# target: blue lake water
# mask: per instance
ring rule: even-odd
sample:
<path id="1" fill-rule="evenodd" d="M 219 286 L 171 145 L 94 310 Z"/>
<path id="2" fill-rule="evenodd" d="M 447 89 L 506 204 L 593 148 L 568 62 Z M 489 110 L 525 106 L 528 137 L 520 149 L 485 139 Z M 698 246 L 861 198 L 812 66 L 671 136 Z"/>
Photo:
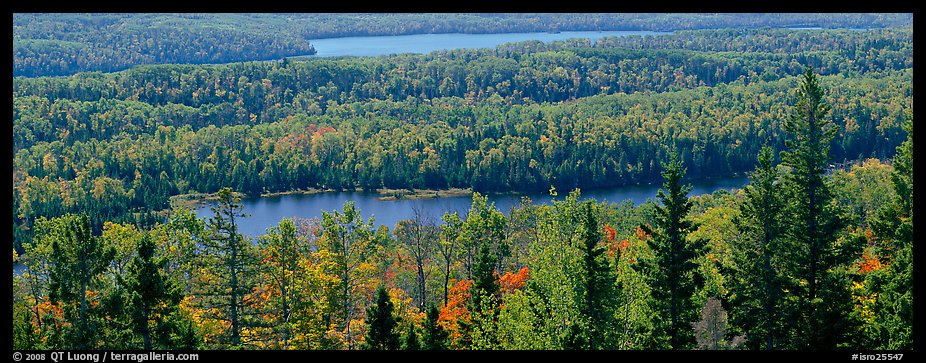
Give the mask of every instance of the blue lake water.
<path id="1" fill-rule="evenodd" d="M 603 37 L 637 35 L 648 35 L 669 34 L 665 32 L 641 31 L 564 31 L 559 33 L 546 33 L 542 32 L 528 33 L 476 34 L 451 33 L 443 34 L 427 34 L 388 36 L 370 36 L 316 39 L 309 41 L 316 49 L 315 57 L 350 56 L 375 56 L 406 53 L 428 53 L 439 50 L 469 48 L 492 48 L 505 43 L 535 40 L 546 42 L 576 38 L 587 38 L 593 42 Z"/>
<path id="2" fill-rule="evenodd" d="M 420 199 L 403 199 L 383 201 L 379 199 L 380 195 L 372 192 L 330 192 L 326 193 L 290 195 L 242 199 L 243 212 L 249 215 L 239 222 L 239 231 L 252 237 L 265 234 L 267 228 L 277 225 L 283 218 L 321 218 L 323 211 L 340 211 L 347 201 L 353 201 L 364 219 L 373 216 L 376 225 L 385 225 L 391 228 L 400 220 L 413 219 L 416 208 L 424 216 L 438 223 L 445 212 L 458 212 L 463 216 L 472 204 L 471 196 L 460 196 Z M 627 186 L 586 191 L 581 193 L 581 199 L 593 198 L 599 201 L 618 203 L 629 200 L 636 204 L 644 203 L 648 198 L 655 198 L 661 184 Z M 720 189 L 730 190 L 740 188 L 749 182 L 747 177 L 736 177 L 691 181 L 693 188 L 689 196 L 708 194 Z M 501 211 L 507 214 L 511 208 L 519 205 L 522 196 L 509 194 L 489 194 L 488 199 Z M 546 193 L 526 194 L 535 204 L 551 202 L 552 197 Z M 213 216 L 209 205 L 203 205 L 195 211 L 198 216 L 207 219 Z M 562 200 L 568 193 L 560 190 L 557 199 Z"/>

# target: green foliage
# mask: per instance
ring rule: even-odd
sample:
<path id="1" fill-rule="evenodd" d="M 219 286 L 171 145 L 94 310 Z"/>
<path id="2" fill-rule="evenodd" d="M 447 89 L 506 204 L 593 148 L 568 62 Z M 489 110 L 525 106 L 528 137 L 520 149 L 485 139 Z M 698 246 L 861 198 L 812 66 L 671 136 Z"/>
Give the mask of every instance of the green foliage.
<path id="1" fill-rule="evenodd" d="M 580 310 L 587 319 L 588 325 L 582 339 L 587 344 L 583 345 L 575 345 L 575 348 L 596 350 L 601 349 L 613 349 L 612 344 L 615 340 L 613 334 L 616 327 L 613 316 L 618 304 L 617 298 L 620 293 L 615 287 L 615 279 L 610 266 L 604 256 L 605 250 L 600 244 L 602 237 L 601 228 L 598 221 L 598 211 L 594 202 L 584 202 L 585 210 L 582 237 L 583 243 L 579 246 L 583 256 L 582 265 L 584 272 L 580 286 L 585 297 L 581 305 Z M 569 336 L 574 336 L 571 331 Z"/>
<path id="2" fill-rule="evenodd" d="M 701 240 L 688 240 L 687 236 L 697 227 L 689 219 L 688 214 L 692 205 L 687 195 L 692 186 L 680 184 L 686 172 L 676 152 L 670 152 L 668 163 L 663 163 L 663 187 L 656 194 L 662 205 L 655 208 L 655 223 L 652 229 L 645 225 L 643 229 L 654 237 L 646 241 L 654 253 L 654 258 L 645 262 L 641 267 L 647 272 L 652 290 L 652 303 L 660 318 L 655 321 L 657 330 L 669 346 L 674 349 L 690 349 L 694 342 L 689 323 L 695 320 L 697 309 L 693 298 L 696 292 L 703 283 L 703 277 L 698 273 L 696 260 L 703 252 L 705 242 Z"/>
<path id="3" fill-rule="evenodd" d="M 913 118 L 911 113 L 904 126 L 909 138 L 898 148 L 894 163 L 894 170 L 891 175 L 894 192 L 892 200 L 879 209 L 876 218 L 871 222 L 872 228 L 879 238 L 876 250 L 887 266 L 872 272 L 865 276 L 866 292 L 875 294 L 876 299 L 871 309 L 871 319 L 866 334 L 870 342 L 879 349 L 913 349 L 914 335 L 913 264 Z"/>
<path id="4" fill-rule="evenodd" d="M 179 310 L 179 306 L 182 296 L 180 288 L 164 274 L 163 269 L 167 259 L 155 257 L 157 247 L 148 234 L 144 234 L 138 242 L 135 256 L 131 260 L 124 278 L 117 277 L 117 283 L 124 288 L 124 298 L 113 302 L 125 304 L 122 312 L 129 323 L 129 330 L 134 334 L 141 337 L 141 345 L 133 347 L 147 350 L 156 349 L 176 349 L 189 346 L 190 340 L 186 335 L 196 333 L 187 331 L 192 328 Z"/>
<path id="5" fill-rule="evenodd" d="M 807 69 L 797 91 L 797 100 L 792 117 L 784 122 L 784 128 L 792 138 L 786 141 L 787 150 L 781 152 L 782 164 L 790 168 L 783 181 L 786 199 L 784 220 L 787 224 L 784 233 L 782 266 L 788 279 L 785 289 L 790 292 L 787 299 L 788 342 L 784 345 L 791 349 L 836 349 L 847 343 L 853 322 L 850 318 L 852 306 L 848 277 L 841 269 L 857 256 L 861 248 L 856 242 L 841 243 L 837 241 L 838 233 L 846 224 L 841 211 L 833 201 L 832 188 L 825 178 L 825 172 L 830 160 L 830 143 L 839 130 L 827 116 L 830 108 L 824 97 L 824 89 L 811 69 Z"/>
<path id="6" fill-rule="evenodd" d="M 205 315 L 210 319 L 226 323 L 228 327 L 226 331 L 218 332 L 217 342 L 233 347 L 238 347 L 249 342 L 242 341 L 242 330 L 256 323 L 250 320 L 250 307 L 243 299 L 255 286 L 258 263 L 256 250 L 249 240 L 238 232 L 238 222 L 244 215 L 241 211 L 240 198 L 229 188 L 222 188 L 218 194 L 218 200 L 212 208 L 214 214 L 206 226 L 206 238 L 201 241 L 203 249 L 197 262 L 200 273 L 197 277 L 202 282 L 196 285 L 197 290 L 192 294 L 198 298 L 197 304 L 202 308 L 217 306 L 221 308 L 215 309 L 207 308 Z"/>
<path id="7" fill-rule="evenodd" d="M 683 31 L 657 36 L 508 44 L 495 48 L 361 58 L 314 59 L 215 65 L 144 66 L 117 73 L 80 73 L 67 77 L 13 78 L 13 248 L 25 270 L 13 279 L 13 342 L 15 349 L 359 349 L 364 333 L 397 347 L 434 349 L 646 349 L 730 348 L 745 334 L 750 349 L 912 349 L 913 343 L 912 29 L 863 30 L 728 29 Z M 349 31 L 377 33 L 401 19 L 420 19 L 400 31 L 413 33 L 466 24 L 468 30 L 558 28 L 596 18 L 601 26 L 664 26 L 662 15 L 564 17 L 556 14 L 469 15 L 438 22 L 433 14 L 393 14 L 366 18 L 350 14 L 289 15 L 318 22 L 281 22 L 281 15 L 105 15 L 96 17 L 81 15 L 18 14 L 13 18 L 16 69 L 38 72 L 135 64 L 150 47 L 163 47 L 158 63 L 182 56 L 231 60 L 256 52 L 272 57 L 306 44 L 304 34 L 345 34 Z M 251 196 L 307 188 L 350 190 L 357 188 L 473 188 L 471 209 L 445 215 L 437 226 L 421 218 L 378 229 L 351 202 L 315 221 L 285 220 L 252 243 L 236 227 L 243 223 L 237 191 Z M 656 181 L 665 179 L 656 202 L 610 204 L 582 201 L 578 189 Z M 745 190 L 690 197 L 683 179 L 728 175 L 755 169 Z M 482 191 L 522 192 L 572 190 L 567 198 L 536 206 L 527 198 L 505 216 Z M 684 14 L 668 18 L 680 29 L 743 20 L 775 26 L 784 16 Z M 796 14 L 793 18 L 836 24 L 904 23 L 906 14 Z M 169 35 L 101 56 L 94 44 L 106 29 L 134 23 L 112 45 L 155 33 Z M 206 222 L 179 207 L 183 193 L 216 193 L 215 218 Z M 392 325 L 377 301 L 376 287 L 386 287 Z M 65 52 L 86 58 L 84 62 L 42 63 Z M 209 54 L 180 51 L 208 44 L 223 39 Z M 833 161 L 866 160 L 846 171 L 834 169 Z M 788 105 L 789 91 L 798 88 L 796 105 Z M 773 150 L 781 150 L 781 164 L 776 167 Z M 274 38 L 260 48 L 246 45 Z"/>
<path id="8" fill-rule="evenodd" d="M 376 233 L 373 228 L 374 222 L 372 216 L 367 220 L 363 219 L 352 201 L 345 203 L 341 211 L 323 212 L 321 225 L 323 232 L 320 246 L 330 253 L 331 264 L 326 273 L 336 276 L 339 280 L 334 290 L 329 296 L 330 300 L 329 304 L 334 307 L 330 320 L 336 325 L 338 333 L 344 336 L 335 346 L 343 346 L 349 349 L 354 349 L 355 332 L 351 331 L 352 326 L 351 322 L 362 313 L 361 307 L 366 304 L 362 298 L 372 282 L 373 271 L 370 261 L 374 261 L 377 239 Z"/>
<path id="9" fill-rule="evenodd" d="M 13 14 L 14 75 L 39 76 L 66 75 L 81 71 L 113 71 L 141 64 L 164 63 L 218 63 L 253 60 L 278 59 L 282 57 L 316 53 L 308 39 L 330 38 L 369 35 L 389 35 L 462 32 L 467 33 L 506 33 L 573 30 L 643 29 L 648 30 L 719 28 L 732 27 L 780 27 L 795 24 L 816 24 L 826 27 L 844 27 L 855 28 L 911 25 L 913 19 L 907 14 L 793 14 L 783 17 L 770 14 L 453 14 L 321 14 Z"/>
<path id="10" fill-rule="evenodd" d="M 732 320 L 735 326 L 741 327 L 746 336 L 751 338 L 745 343 L 752 349 L 764 349 L 769 350 L 782 347 L 784 338 L 785 314 L 783 303 L 786 283 L 786 277 L 781 267 L 785 264 L 786 253 L 781 239 L 786 225 L 783 221 L 785 200 L 782 195 L 778 171 L 775 166 L 773 150 L 769 147 L 764 147 L 760 153 L 756 170 L 750 175 L 752 183 L 744 188 L 745 199 L 740 206 L 740 216 L 734 220 L 743 237 L 741 242 L 733 245 L 734 267 L 729 272 L 731 283 Z"/>
<path id="11" fill-rule="evenodd" d="M 368 325 L 365 342 L 362 348 L 373 350 L 398 350 L 400 346 L 399 341 L 400 337 L 397 330 L 399 321 L 393 314 L 394 307 L 385 288 L 381 286 L 377 291 L 377 296 L 376 304 L 367 308 Z"/>
<path id="12" fill-rule="evenodd" d="M 444 350 L 447 346 L 447 340 L 449 336 L 442 326 L 438 324 L 439 312 L 436 305 L 431 304 L 427 310 L 426 318 L 424 323 L 423 338 L 421 349 L 426 350 Z"/>
<path id="13" fill-rule="evenodd" d="M 64 319 L 72 325 L 64 333 L 64 337 L 70 346 L 79 349 L 90 349 L 102 345 L 100 328 L 103 314 L 98 304 L 92 304 L 87 294 L 97 289 L 98 277 L 106 271 L 115 254 L 115 248 L 105 245 L 100 237 L 91 234 L 89 217 L 69 214 L 62 217 L 49 220 L 41 219 L 37 222 L 38 238 L 51 240 L 51 247 L 48 294 L 51 304 L 61 304 L 64 311 Z M 39 242 L 45 245 L 49 242 Z"/>

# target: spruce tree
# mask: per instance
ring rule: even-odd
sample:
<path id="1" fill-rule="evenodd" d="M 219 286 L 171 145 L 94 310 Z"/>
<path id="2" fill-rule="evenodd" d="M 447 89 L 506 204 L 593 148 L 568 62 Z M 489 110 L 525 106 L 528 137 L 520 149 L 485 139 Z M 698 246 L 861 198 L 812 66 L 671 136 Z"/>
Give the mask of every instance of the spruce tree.
<path id="1" fill-rule="evenodd" d="M 175 286 L 162 272 L 165 262 L 164 258 L 155 258 L 156 246 L 148 234 L 144 234 L 138 243 L 137 252 L 127 268 L 127 274 L 124 278 L 117 277 L 119 284 L 124 286 L 127 295 L 126 314 L 131 322 L 132 332 L 141 337 L 143 349 L 150 350 L 156 347 L 160 349 L 169 349 L 182 344 L 175 344 L 172 337 L 183 329 L 175 324 L 183 319 L 178 319 L 179 306 L 182 296 L 179 287 Z"/>
<path id="2" fill-rule="evenodd" d="M 845 340 L 852 324 L 849 314 L 852 309 L 851 295 L 848 289 L 848 281 L 838 268 L 850 262 L 860 251 L 852 251 L 854 244 L 842 245 L 837 243 L 838 234 L 845 225 L 825 177 L 830 161 L 829 152 L 830 144 L 838 129 L 827 116 L 830 107 L 824 99 L 824 90 L 815 74 L 808 68 L 802 77 L 798 91 L 798 99 L 791 118 L 784 121 L 784 129 L 791 137 L 784 143 L 789 150 L 781 152 L 782 164 L 791 169 L 782 179 L 787 198 L 783 250 L 789 282 L 785 288 L 788 292 L 790 333 L 784 335 L 791 339 L 788 349 L 835 349 Z"/>
<path id="3" fill-rule="evenodd" d="M 424 327 L 423 338 L 423 350 L 442 350 L 446 348 L 447 340 L 449 335 L 438 322 L 439 316 L 439 311 L 436 305 L 431 304 L 427 311 Z"/>
<path id="4" fill-rule="evenodd" d="M 472 323 L 466 326 L 467 336 L 471 341 L 472 349 L 492 349 L 497 344 L 496 323 L 498 313 L 500 285 L 495 271 L 495 267 L 497 262 L 496 255 L 492 253 L 488 241 L 482 241 L 473 273 L 474 282 L 472 289 L 472 296 L 470 308 Z"/>
<path id="5" fill-rule="evenodd" d="M 72 325 L 65 333 L 65 338 L 70 344 L 69 349 L 92 349 L 98 347 L 101 334 L 99 327 L 99 310 L 90 305 L 87 292 L 94 287 L 95 281 L 109 266 L 115 255 L 115 249 L 104 244 L 102 239 L 91 234 L 91 224 L 88 216 L 69 214 L 52 220 L 37 220 L 38 238 L 51 238 L 52 251 L 50 266 L 49 300 L 54 304 L 60 302 L 64 304 L 63 315 Z"/>
<path id="6" fill-rule="evenodd" d="M 587 338 L 587 348 L 592 349 L 609 349 L 608 340 L 613 329 L 613 311 L 615 300 L 618 294 L 614 284 L 615 279 L 607 262 L 604 255 L 605 249 L 599 245 L 602 235 L 599 226 L 597 211 L 593 202 L 586 202 L 583 229 L 583 243 L 581 247 L 583 256 L 583 269 L 586 275 L 582 278 L 585 300 L 580 310 L 587 318 L 589 323 Z"/>
<path id="7" fill-rule="evenodd" d="M 783 282 L 780 267 L 783 254 L 781 243 L 783 203 L 773 151 L 770 147 L 766 146 L 759 151 L 757 169 L 750 174 L 751 184 L 744 187 L 745 199 L 740 206 L 741 213 L 734 221 L 743 236 L 743 242 L 732 244 L 735 269 L 729 272 L 733 324 L 742 328 L 751 339 L 747 342 L 750 348 L 770 350 L 780 346 L 782 338 L 782 308 Z"/>
<path id="8" fill-rule="evenodd" d="M 870 290 L 879 295 L 872 309 L 875 315 L 875 326 L 871 327 L 870 339 L 874 344 L 874 349 L 913 349 L 914 336 L 913 321 L 913 134 L 912 113 L 905 122 L 904 127 L 908 134 L 908 139 L 897 148 L 897 153 L 894 159 L 894 171 L 891 177 L 894 188 L 894 199 L 880 209 L 877 217 L 871 224 L 883 252 L 882 258 L 887 266 L 870 274 Z"/>
<path id="9" fill-rule="evenodd" d="M 652 229 L 645 225 L 640 227 L 653 236 L 646 241 L 654 253 L 654 258 L 643 262 L 648 271 L 652 293 L 652 305 L 659 318 L 655 323 L 656 327 L 657 340 L 666 340 L 671 349 L 688 349 L 693 347 L 694 341 L 690 323 L 697 320 L 698 308 L 692 298 L 704 279 L 698 274 L 695 258 L 704 252 L 704 240 L 687 241 L 688 234 L 696 227 L 687 217 L 692 205 L 687 196 L 691 189 L 691 185 L 683 185 L 681 182 L 686 172 L 677 152 L 671 151 L 668 163 L 662 163 L 664 184 L 656 193 L 661 205 L 655 206 L 654 225 Z"/>
<path id="10" fill-rule="evenodd" d="M 369 350 L 397 350 L 400 346 L 400 338 L 397 330 L 398 320 L 393 314 L 394 306 L 390 300 L 389 295 L 385 287 L 380 286 L 377 291 L 377 299 L 376 303 L 367 309 L 367 323 L 368 327 L 365 341 L 363 348 Z"/>
<path id="11" fill-rule="evenodd" d="M 421 346 L 420 342 L 418 338 L 417 327 L 413 324 L 409 324 L 406 332 L 404 341 L 403 346 L 403 350 L 421 350 Z"/>

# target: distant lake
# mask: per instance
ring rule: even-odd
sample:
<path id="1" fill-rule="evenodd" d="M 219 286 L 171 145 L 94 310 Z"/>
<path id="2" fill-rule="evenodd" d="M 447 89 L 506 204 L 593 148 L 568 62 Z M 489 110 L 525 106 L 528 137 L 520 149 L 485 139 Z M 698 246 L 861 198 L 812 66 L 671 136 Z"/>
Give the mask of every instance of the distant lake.
<path id="1" fill-rule="evenodd" d="M 345 202 L 353 201 L 365 220 L 373 215 L 376 225 L 385 225 L 392 229 L 398 221 L 413 218 L 415 209 L 421 210 L 422 215 L 438 223 L 445 212 L 458 212 L 463 216 L 471 206 L 473 199 L 469 196 L 461 196 L 421 199 L 404 199 L 385 201 L 379 199 L 380 195 L 373 192 L 329 192 L 325 193 L 290 195 L 242 199 L 243 212 L 249 216 L 239 220 L 239 231 L 252 237 L 265 234 L 267 228 L 277 225 L 284 218 L 321 218 L 323 211 L 341 210 Z M 654 199 L 661 184 L 647 184 L 583 191 L 580 198 L 617 203 L 629 200 L 638 205 L 650 198 Z M 747 177 L 736 177 L 734 178 L 720 178 L 685 182 L 692 184 L 693 188 L 689 196 L 708 194 L 720 189 L 731 190 L 741 188 L 749 182 Z M 507 215 L 511 208 L 519 205 L 522 195 L 504 194 L 488 194 L 489 203 L 495 202 L 495 207 Z M 527 194 L 534 204 L 548 204 L 552 199 L 547 193 Z M 198 217 L 207 219 L 214 215 L 208 205 L 204 205 L 195 211 Z M 559 190 L 557 200 L 563 200 L 568 195 L 568 191 Z"/>
<path id="2" fill-rule="evenodd" d="M 530 33 L 470 34 L 458 33 L 385 36 L 371 36 L 313 39 L 309 40 L 317 52 L 314 57 L 353 56 L 375 56 L 406 53 L 428 53 L 439 50 L 469 48 L 492 48 L 505 43 L 535 40 L 546 42 L 576 38 L 589 38 L 593 43 L 600 38 L 614 36 L 670 34 L 667 32 L 639 31 L 564 31 L 557 33 L 536 32 Z"/>

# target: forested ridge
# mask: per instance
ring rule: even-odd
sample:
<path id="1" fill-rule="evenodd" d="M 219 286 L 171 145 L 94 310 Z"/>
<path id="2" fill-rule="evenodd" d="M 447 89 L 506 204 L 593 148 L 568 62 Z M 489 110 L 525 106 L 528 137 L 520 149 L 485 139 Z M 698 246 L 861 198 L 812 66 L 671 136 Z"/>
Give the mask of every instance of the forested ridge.
<path id="1" fill-rule="evenodd" d="M 13 259 L 25 265 L 22 275 L 14 276 L 13 343 L 15 349 L 766 349 L 912 349 L 912 29 L 892 28 L 869 30 L 698 29 L 657 36 L 505 44 L 497 48 L 364 58 L 304 59 L 212 65 L 155 65 L 111 73 L 81 73 L 64 77 L 13 78 Z M 309 188 L 349 190 L 387 188 L 473 188 L 473 207 L 432 221 L 425 216 L 382 227 L 351 202 L 317 220 L 284 220 L 256 239 L 240 234 L 242 196 Z M 581 201 L 581 190 L 642 182 L 662 183 L 657 199 L 638 205 Z M 743 189 L 693 197 L 686 180 L 746 173 L 751 183 Z M 556 199 L 547 205 L 523 204 L 502 214 L 483 192 L 549 191 Z M 214 192 L 218 200 L 208 221 L 167 202 L 171 195 Z M 843 169 L 830 165 L 855 160 Z"/>
<path id="2" fill-rule="evenodd" d="M 67 75 L 85 71 L 116 71 L 144 64 L 197 63 L 218 63 L 278 59 L 287 56 L 313 54 L 312 39 L 355 36 L 448 33 L 499 33 L 580 30 L 672 30 L 726 28 L 785 27 L 862 28 L 903 27 L 913 25 L 910 14 L 598 14 L 569 13 L 513 14 L 459 14 L 449 17 L 444 14 L 358 14 L 354 13 L 298 14 L 46 14 L 13 14 L 13 59 L 15 76 L 44 76 Z"/>
<path id="3" fill-rule="evenodd" d="M 249 195 L 309 188 L 470 188 L 480 192 L 604 187 L 659 180 L 659 163 L 671 141 L 679 146 L 694 178 L 725 176 L 750 170 L 762 143 L 784 147 L 780 123 L 788 108 L 787 100 L 804 63 L 819 71 L 836 102 L 830 116 L 841 128 L 832 143 L 834 161 L 889 157 L 904 135 L 900 125 L 912 98 L 912 50 L 909 31 L 892 29 L 863 32 L 838 30 L 785 33 L 769 29 L 759 34 L 790 39 L 782 45 L 788 52 L 707 52 L 673 49 L 628 49 L 584 42 L 519 43 L 488 50 L 460 50 L 418 55 L 202 66 L 184 65 L 147 66 L 119 73 L 14 79 L 14 228 L 17 246 L 29 238 L 35 217 L 90 210 L 97 231 L 105 220 L 133 222 L 146 215 L 129 213 L 166 209 L 170 195 L 185 193 L 213 193 L 226 185 Z M 704 45 L 715 41 L 733 47 L 728 30 L 702 31 Z M 824 40 L 851 50 L 801 52 Z M 766 42 L 758 36 L 741 38 L 739 49 Z M 854 51 L 861 40 L 881 47 L 863 53 Z M 688 38 L 688 34 L 654 37 Z"/>

